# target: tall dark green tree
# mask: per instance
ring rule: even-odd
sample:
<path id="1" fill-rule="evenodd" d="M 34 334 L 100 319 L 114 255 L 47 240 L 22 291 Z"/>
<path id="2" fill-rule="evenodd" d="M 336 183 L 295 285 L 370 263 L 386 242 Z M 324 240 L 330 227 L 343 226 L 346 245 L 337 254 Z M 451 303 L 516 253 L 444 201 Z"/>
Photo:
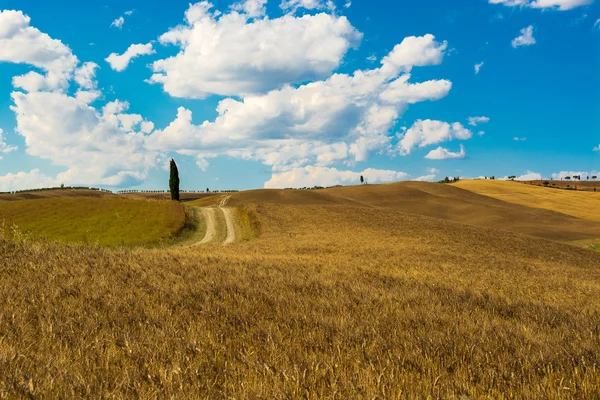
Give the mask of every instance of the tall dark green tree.
<path id="1" fill-rule="evenodd" d="M 180 181 L 177 166 L 173 158 L 170 162 L 170 175 L 169 184 L 172 201 L 173 200 L 179 201 L 180 198 L 179 193 L 179 189 Z"/>

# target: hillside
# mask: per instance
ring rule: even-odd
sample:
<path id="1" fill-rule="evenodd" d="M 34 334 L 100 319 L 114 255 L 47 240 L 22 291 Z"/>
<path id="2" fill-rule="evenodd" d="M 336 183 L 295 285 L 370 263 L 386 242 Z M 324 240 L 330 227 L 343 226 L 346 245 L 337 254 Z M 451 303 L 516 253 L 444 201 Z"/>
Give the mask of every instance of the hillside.
<path id="1" fill-rule="evenodd" d="M 171 237 L 180 231 L 185 223 L 185 214 L 182 204 L 175 202 L 143 201 L 114 198 L 62 197 L 31 200 L 0 202 L 0 224 L 4 223 L 6 235 L 13 231 L 13 225 L 17 225 L 19 231 L 37 238 L 43 237 L 53 240 L 72 243 L 97 243 L 101 245 L 125 245 L 129 246 L 151 244 Z"/>
<path id="2" fill-rule="evenodd" d="M 0 396 L 64 398 L 84 397 L 131 398 L 357 398 L 594 398 L 600 389 L 595 363 L 600 357 L 598 330 L 600 317 L 600 254 L 547 240 L 374 207 L 262 204 L 255 208 L 263 230 L 258 239 L 226 246 L 209 246 L 164 250 L 116 250 L 0 240 L 0 372 Z"/>
<path id="3" fill-rule="evenodd" d="M 75 190 L 65 189 L 63 190 L 53 190 L 33 191 L 10 194 L 0 194 L 0 202 L 7 201 L 30 200 L 47 199 L 54 198 L 77 197 L 106 198 L 115 198 L 119 196 L 117 194 L 94 190 Z"/>
<path id="4" fill-rule="evenodd" d="M 595 221 L 600 221 L 600 192 L 593 193 L 580 191 L 576 191 L 562 190 L 531 185 L 516 182 L 492 180 L 467 180 L 460 181 L 452 185 L 478 194 L 491 197 L 508 202 L 526 206 L 554 211 L 584 219 Z"/>
<path id="5" fill-rule="evenodd" d="M 342 205 L 364 207 L 372 207 L 421 215 L 485 227 L 491 227 L 524 234 L 557 240 L 575 240 L 596 238 L 600 237 L 600 223 L 581 219 L 554 211 L 536 208 L 497 199 L 449 185 L 419 182 L 402 182 L 386 185 L 365 185 L 306 191 L 290 190 L 258 190 L 233 193 L 227 205 L 258 203 L 301 205 Z M 550 193 L 563 193 L 557 190 Z"/>

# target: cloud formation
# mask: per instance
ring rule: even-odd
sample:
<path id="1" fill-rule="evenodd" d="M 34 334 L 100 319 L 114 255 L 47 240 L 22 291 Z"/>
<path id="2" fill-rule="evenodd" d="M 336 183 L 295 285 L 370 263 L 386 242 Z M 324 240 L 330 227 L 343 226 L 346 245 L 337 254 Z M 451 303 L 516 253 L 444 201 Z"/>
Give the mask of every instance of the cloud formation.
<path id="1" fill-rule="evenodd" d="M 525 7 L 541 9 L 554 9 L 562 11 L 570 10 L 582 6 L 592 4 L 595 0 L 489 0 L 489 4 L 500 4 L 511 7 Z"/>
<path id="2" fill-rule="evenodd" d="M 535 44 L 537 40 L 533 36 L 533 26 L 529 26 L 520 30 L 521 35 L 512 40 L 511 44 L 513 48 L 524 46 L 529 46 Z"/>
<path id="3" fill-rule="evenodd" d="M 120 55 L 116 53 L 111 53 L 105 60 L 110 66 L 114 70 L 120 72 L 125 70 L 129 64 L 131 60 L 140 56 L 144 55 L 148 55 L 155 54 L 155 50 L 154 50 L 151 42 L 146 44 L 134 44 L 130 45 L 128 49 L 124 53 Z"/>
<path id="4" fill-rule="evenodd" d="M 347 51 L 360 43 L 362 36 L 345 17 L 323 13 L 298 17 L 288 14 L 278 18 L 251 19 L 257 13 L 252 9 L 242 8 L 227 14 L 211 11 L 213 4 L 204 1 L 190 6 L 185 15 L 185 23 L 170 30 L 159 37 L 160 44 L 177 46 L 181 50 L 175 56 L 155 61 L 152 65 L 153 73 L 148 82 L 162 85 L 165 91 L 175 97 L 201 99 L 213 94 L 228 96 L 241 96 L 262 93 L 280 88 L 286 84 L 322 79 L 330 75 L 340 64 Z"/>
<path id="5" fill-rule="evenodd" d="M 491 120 L 490 119 L 489 117 L 481 116 L 478 116 L 474 117 L 469 117 L 468 120 L 469 125 L 476 127 L 477 126 L 480 124 L 487 123 Z"/>
<path id="6" fill-rule="evenodd" d="M 464 147 L 461 143 L 459 152 L 452 152 L 449 150 L 440 146 L 436 149 L 429 152 L 424 158 L 434 160 L 457 159 L 461 159 L 466 157 L 466 152 Z"/>
<path id="7" fill-rule="evenodd" d="M 442 121 L 430 120 L 417 120 L 403 135 L 398 145 L 398 148 L 401 155 L 408 155 L 416 147 L 422 148 L 431 145 L 449 141 L 456 139 L 461 140 L 466 140 L 472 138 L 472 132 L 464 127 L 463 125 L 457 122 L 450 124 Z M 440 154 L 442 153 L 434 151 L 429 154 Z"/>
<path id="8" fill-rule="evenodd" d="M 164 41 L 182 44 L 184 49 L 179 55 L 198 61 L 195 47 L 188 45 L 196 40 L 198 26 L 209 32 L 220 29 L 219 34 L 236 35 L 235 27 L 246 26 L 249 34 L 263 35 L 266 28 L 269 35 L 295 37 L 299 31 L 306 33 L 304 42 L 294 44 L 300 51 L 284 43 L 275 55 L 273 47 L 256 48 L 252 57 L 238 54 L 236 66 L 224 66 L 231 59 L 230 49 L 218 47 L 223 57 L 213 57 L 211 61 L 223 66 L 222 75 L 214 75 L 210 70 L 199 77 L 188 70 L 189 65 L 176 63 L 169 66 L 172 76 L 190 74 L 189 97 L 200 97 L 212 93 L 236 93 L 237 97 L 224 98 L 218 103 L 216 119 L 198 124 L 192 123 L 192 112 L 180 106 L 174 120 L 163 129 L 156 129 L 153 123 L 141 115 L 128 113 L 128 102 L 117 100 L 97 106 L 90 105 L 103 97 L 96 80 L 97 64 L 90 62 L 80 64 L 67 46 L 29 26 L 29 18 L 20 13 L 10 16 L 17 20 L 14 29 L 7 29 L 8 24 L 0 25 L 0 36 L 10 48 L 17 46 L 9 40 L 24 29 L 29 30 L 28 37 L 35 36 L 25 56 L 19 57 L 9 52 L 1 54 L 9 61 L 31 64 L 41 70 L 26 78 L 16 76 L 11 109 L 16 115 L 16 132 L 25 139 L 27 153 L 65 168 L 57 177 L 51 177 L 32 171 L 23 176 L 43 182 L 129 187 L 142 183 L 152 169 L 161 168 L 171 152 L 196 158 L 197 165 L 204 170 L 210 167 L 209 159 L 224 155 L 240 159 L 257 161 L 271 167 L 275 179 L 288 179 L 288 172 L 312 169 L 330 177 L 333 164 L 351 165 L 366 160 L 374 152 L 393 154 L 397 152 L 391 131 L 409 104 L 441 99 L 449 93 L 453 84 L 448 79 L 411 82 L 413 68 L 442 64 L 448 43 L 437 41 L 433 35 L 405 38 L 381 59 L 377 68 L 354 71 L 350 74 L 332 73 L 353 41 L 362 37 L 345 18 L 323 13 L 298 17 L 289 14 L 277 19 L 250 17 L 248 13 L 260 14 L 260 0 L 253 9 L 247 2 L 225 14 L 209 13 L 210 5 L 205 2 L 190 6 L 186 13 L 187 25 L 173 29 L 161 37 Z M 113 69 L 124 69 L 134 54 L 150 52 L 151 47 L 131 48 L 123 55 L 110 58 Z M 365 174 L 375 181 L 398 180 L 405 176 L 402 172 L 366 170 Z M 449 127 L 452 138 L 466 138 L 472 134 L 458 123 Z M 291 86 L 297 78 L 326 76 L 297 86 Z M 63 75 L 60 84 L 50 86 L 51 76 L 59 72 Z M 299 71 L 290 74 L 287 66 L 294 62 Z M 263 37 L 274 46 L 279 45 L 278 38 Z M 245 94 L 248 75 L 253 94 Z M 39 54 L 34 51 L 41 43 L 48 45 Z M 14 184 L 16 178 L 7 176 L 5 185 Z M 264 71 L 270 56 L 275 62 Z M 276 79 L 264 79 L 265 72 Z M 334 174 L 340 181 L 345 174 Z M 234 28 L 222 25 L 227 20 Z M 194 72 L 201 70 L 194 64 Z"/>
<path id="9" fill-rule="evenodd" d="M 295 168 L 291 170 L 280 173 L 273 174 L 270 180 L 264 184 L 264 188 L 297 188 L 317 186 L 321 186 L 325 187 L 343 184 L 359 184 L 361 175 L 368 183 L 382 183 L 399 181 L 408 179 L 409 175 L 403 172 L 389 170 L 367 169 L 361 172 L 355 172 L 347 170 L 339 170 L 335 168 L 308 166 L 300 168 Z"/>

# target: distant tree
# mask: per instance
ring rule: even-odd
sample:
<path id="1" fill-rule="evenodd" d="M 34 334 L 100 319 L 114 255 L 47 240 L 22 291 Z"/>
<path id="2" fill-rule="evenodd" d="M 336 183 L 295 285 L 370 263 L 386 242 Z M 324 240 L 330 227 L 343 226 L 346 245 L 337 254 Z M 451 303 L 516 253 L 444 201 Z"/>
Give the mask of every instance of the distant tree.
<path id="1" fill-rule="evenodd" d="M 516 179 L 516 176 L 512 175 L 514 176 L 508 176 L 508 179 L 512 181 L 512 180 Z"/>
<path id="2" fill-rule="evenodd" d="M 170 175 L 169 184 L 171 196 L 171 200 L 179 201 L 179 189 L 180 181 L 177 166 L 173 158 L 170 162 Z"/>
<path id="3" fill-rule="evenodd" d="M 544 181 L 543 184 L 545 186 L 547 186 L 551 183 L 548 181 Z"/>
<path id="4" fill-rule="evenodd" d="M 597 178 L 597 176 L 592 176 L 591 178 L 594 180 L 598 179 Z"/>
<path id="5" fill-rule="evenodd" d="M 444 180 L 443 179 L 443 183 L 450 183 L 450 179 L 446 176 Z"/>
<path id="6" fill-rule="evenodd" d="M 361 174 L 360 179 L 361 184 L 364 184 L 364 178 Z"/>
<path id="7" fill-rule="evenodd" d="M 64 183 L 61 183 L 60 188 L 63 189 L 64 189 Z"/>
<path id="8" fill-rule="evenodd" d="M 570 176 L 566 176 L 565 178 L 564 176 L 564 179 L 569 180 L 572 178 Z"/>
<path id="9" fill-rule="evenodd" d="M 210 192 L 208 187 L 206 190 L 207 194 L 208 193 Z"/>
<path id="10" fill-rule="evenodd" d="M 490 178 L 491 180 L 495 180 L 495 176 L 491 176 Z"/>

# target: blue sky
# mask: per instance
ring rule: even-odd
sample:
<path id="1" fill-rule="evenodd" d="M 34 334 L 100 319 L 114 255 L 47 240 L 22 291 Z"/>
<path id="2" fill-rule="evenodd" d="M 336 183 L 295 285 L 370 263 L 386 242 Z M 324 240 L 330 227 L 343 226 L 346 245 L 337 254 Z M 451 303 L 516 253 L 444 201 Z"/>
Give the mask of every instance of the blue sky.
<path id="1" fill-rule="evenodd" d="M 165 189 L 168 181 L 167 161 L 173 156 L 179 165 L 183 189 L 239 189 L 344 184 L 355 184 L 362 173 L 371 183 L 413 179 L 438 180 L 446 176 L 478 177 L 516 175 L 524 179 L 575 174 L 593 175 L 600 169 L 600 129 L 600 3 L 590 0 L 468 0 L 457 1 L 261 0 L 197 2 L 120 1 L 89 2 L 22 0 L 0 0 L 0 163 L 0 191 L 51 186 L 61 183 L 119 189 Z"/>

